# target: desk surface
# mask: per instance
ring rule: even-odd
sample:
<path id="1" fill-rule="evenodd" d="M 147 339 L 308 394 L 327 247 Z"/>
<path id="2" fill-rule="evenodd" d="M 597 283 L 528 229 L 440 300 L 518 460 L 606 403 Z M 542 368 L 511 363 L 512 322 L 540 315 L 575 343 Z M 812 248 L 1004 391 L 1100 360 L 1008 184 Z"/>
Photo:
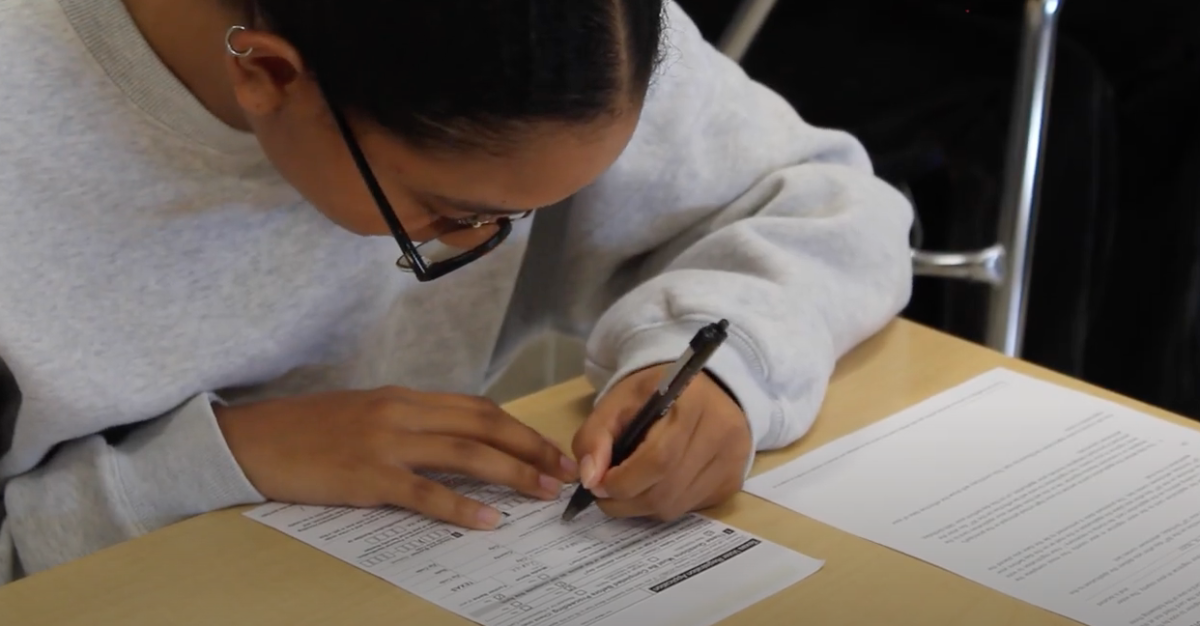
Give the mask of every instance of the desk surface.
<path id="1" fill-rule="evenodd" d="M 240 515 L 240 509 L 204 515 L 0 589 L 0 621 L 26 626 L 119 623 L 127 626 L 182 624 L 325 626 L 332 624 L 413 624 L 447 626 L 471 623 Z M 793 625 L 802 615 L 805 622 L 827 626 L 900 625 L 1045 626 L 1075 623 L 906 556 L 742 493 L 724 506 L 708 512 L 723 521 L 827 562 L 820 573 L 722 622 L 725 626 Z M 756 474 L 997 366 L 1004 366 L 1115 400 L 1194 428 L 1197 424 L 910 323 L 899 320 L 841 360 L 822 412 L 810 434 L 788 450 L 762 454 L 755 464 Z M 512 403 L 509 411 L 566 443 L 590 406 L 591 389 L 583 381 L 573 381 Z"/>

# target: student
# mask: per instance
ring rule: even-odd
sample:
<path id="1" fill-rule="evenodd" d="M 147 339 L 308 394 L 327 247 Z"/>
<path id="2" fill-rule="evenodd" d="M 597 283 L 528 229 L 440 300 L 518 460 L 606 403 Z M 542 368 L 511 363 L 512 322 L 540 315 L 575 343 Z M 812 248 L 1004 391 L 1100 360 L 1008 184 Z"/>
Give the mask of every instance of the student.
<path id="1" fill-rule="evenodd" d="M 394 2 L 358 0 L 0 0 L 0 353 L 23 391 L 21 409 L 0 430 L 0 478 L 7 512 L 0 535 L 0 580 L 37 572 L 199 513 L 267 499 L 315 504 L 396 505 L 471 528 L 492 528 L 499 513 L 422 476 L 428 471 L 467 475 L 546 499 L 580 475 L 609 515 L 669 518 L 720 502 L 739 490 L 754 452 L 796 441 L 815 417 L 836 358 L 898 314 L 910 296 L 909 206 L 901 195 L 873 176 L 865 150 L 848 134 L 807 126 L 786 103 L 708 45 L 679 7 L 656 0 L 570 0 Z M 587 370 L 601 397 L 572 444 L 574 460 L 478 395 L 526 339 L 550 327 L 589 337 Z M 732 322 L 731 338 L 634 457 L 609 471 L 610 441 L 698 328 L 722 317 Z"/>

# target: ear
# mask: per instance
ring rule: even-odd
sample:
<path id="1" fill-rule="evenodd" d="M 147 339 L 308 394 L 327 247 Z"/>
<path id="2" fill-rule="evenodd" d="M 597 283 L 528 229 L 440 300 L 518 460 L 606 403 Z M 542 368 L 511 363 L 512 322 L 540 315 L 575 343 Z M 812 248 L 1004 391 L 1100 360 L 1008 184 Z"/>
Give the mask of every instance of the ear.
<path id="1" fill-rule="evenodd" d="M 282 109 L 289 100 L 294 98 L 305 88 L 307 79 L 303 62 L 297 50 L 288 42 L 273 33 L 247 29 L 234 31 L 227 41 L 235 52 L 249 52 L 244 56 L 237 56 L 227 53 L 226 64 L 237 101 L 247 114 L 255 117 L 269 115 Z"/>

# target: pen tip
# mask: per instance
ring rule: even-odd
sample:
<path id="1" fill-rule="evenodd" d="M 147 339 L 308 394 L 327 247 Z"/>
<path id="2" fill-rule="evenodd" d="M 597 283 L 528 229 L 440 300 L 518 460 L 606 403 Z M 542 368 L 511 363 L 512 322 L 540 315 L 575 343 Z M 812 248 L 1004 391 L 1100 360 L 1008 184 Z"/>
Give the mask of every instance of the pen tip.
<path id="1" fill-rule="evenodd" d="M 567 522 L 571 522 L 577 515 L 579 512 L 572 507 L 567 509 L 561 516 L 562 521 Z"/>

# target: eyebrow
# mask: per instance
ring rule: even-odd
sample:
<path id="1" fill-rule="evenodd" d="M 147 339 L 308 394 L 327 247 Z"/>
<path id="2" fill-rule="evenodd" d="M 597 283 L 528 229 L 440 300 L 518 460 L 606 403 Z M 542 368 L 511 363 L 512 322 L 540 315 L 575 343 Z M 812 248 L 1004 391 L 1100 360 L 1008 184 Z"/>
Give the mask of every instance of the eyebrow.
<path id="1" fill-rule="evenodd" d="M 432 199 L 448 205 L 456 209 L 469 213 L 490 215 L 509 216 L 525 213 L 525 209 L 514 209 L 489 205 L 457 199 L 450 198 L 438 195 L 431 195 Z"/>

